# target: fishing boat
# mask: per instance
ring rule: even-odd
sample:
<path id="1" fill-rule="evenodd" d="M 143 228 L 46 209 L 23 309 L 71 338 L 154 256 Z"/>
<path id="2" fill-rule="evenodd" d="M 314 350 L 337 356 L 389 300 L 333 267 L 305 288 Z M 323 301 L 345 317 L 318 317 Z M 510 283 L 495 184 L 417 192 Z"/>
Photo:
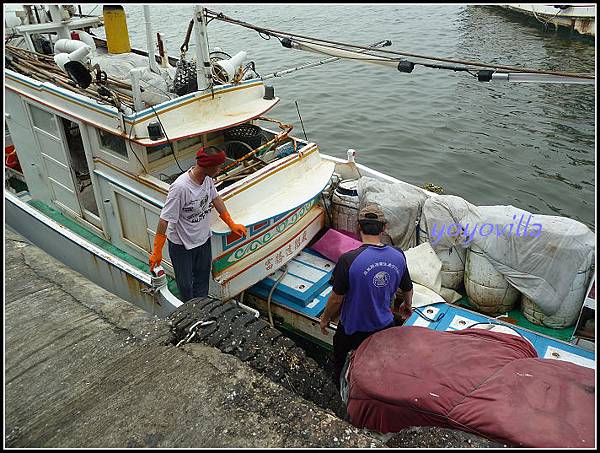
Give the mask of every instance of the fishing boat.
<path id="1" fill-rule="evenodd" d="M 105 6 L 102 17 L 80 17 L 63 6 L 47 7 L 52 22 L 37 21 L 31 10 L 17 16 L 19 23 L 12 26 L 14 45 L 6 44 L 5 97 L 5 121 L 18 159 L 5 166 L 5 194 L 6 224 L 59 260 L 109 291 L 157 316 L 166 317 L 182 306 L 167 250 L 161 268 L 151 272 L 148 263 L 159 218 L 171 182 L 192 165 L 199 146 L 213 145 L 226 149 L 228 160 L 214 182 L 234 219 L 248 228 L 247 237 L 236 237 L 212 210 L 211 221 L 212 275 L 209 294 L 224 301 L 235 299 L 241 309 L 267 317 L 272 324 L 330 348 L 332 335 L 324 336 L 319 329 L 319 318 L 331 289 L 329 281 L 335 262 L 320 253 L 317 244 L 329 227 L 355 234 L 360 188 L 364 194 L 380 184 L 421 200 L 404 249 L 430 244 L 430 235 L 419 214 L 424 203 L 444 196 L 409 184 L 356 162 L 356 150 L 348 150 L 346 160 L 323 154 L 317 144 L 292 135 L 292 126 L 265 116 L 279 101 L 272 87 L 256 74 L 253 63 L 244 65 L 245 51 L 231 56 L 220 50 L 209 51 L 206 35 L 207 10 L 196 6 L 178 59 L 166 54 L 163 35 L 152 30 L 149 7 L 145 7 L 147 50 L 130 48 L 125 13 L 120 6 Z M 523 322 L 532 336 L 544 337 L 564 361 L 578 355 L 583 366 L 595 366 L 595 354 L 575 344 L 574 325 L 560 338 L 552 337 L 552 328 L 537 333 L 535 324 L 509 312 L 504 321 L 483 306 L 475 307 L 465 293 L 451 307 L 440 293 L 442 287 L 415 280 L 415 308 L 440 311 L 458 310 L 457 316 L 479 322 Z M 478 80 L 536 81 L 593 83 L 593 77 L 543 72 L 524 74 L 507 67 L 491 70 L 480 64 Z M 372 45 L 351 52 L 290 40 L 281 42 L 286 47 L 328 54 L 331 60 L 348 57 L 411 72 L 414 62 L 363 55 Z M 577 279 L 576 322 L 587 288 L 592 276 L 592 261 L 572 275 L 570 285 Z M 473 247 L 466 249 L 472 269 L 484 270 L 483 252 Z M 196 41 L 195 62 L 186 53 L 192 32 Z M 104 23 L 106 40 L 93 35 L 93 29 Z M 491 293 L 481 285 L 470 294 L 482 291 L 487 299 Z M 468 327 L 470 323 L 451 323 L 452 328 Z M 415 312 L 409 323 L 415 323 L 419 315 Z M 534 298 L 529 306 L 539 309 Z M 591 232 L 578 230 L 582 237 Z"/>
<path id="2" fill-rule="evenodd" d="M 579 34 L 594 37 L 596 30 L 595 19 L 596 4 L 590 4 L 563 5 L 531 4 L 507 4 L 505 5 L 498 5 L 507 9 L 526 16 L 533 18 L 546 27 L 553 25 L 555 30 L 560 27 L 564 29 L 573 30 Z"/>

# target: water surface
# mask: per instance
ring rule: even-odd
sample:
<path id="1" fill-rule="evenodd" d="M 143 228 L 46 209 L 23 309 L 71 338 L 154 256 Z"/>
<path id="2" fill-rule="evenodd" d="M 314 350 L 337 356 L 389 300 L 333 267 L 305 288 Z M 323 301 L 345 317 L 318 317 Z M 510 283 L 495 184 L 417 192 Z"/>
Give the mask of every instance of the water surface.
<path id="1" fill-rule="evenodd" d="M 347 148 L 357 149 L 357 161 L 397 178 L 420 186 L 427 182 L 442 186 L 446 193 L 458 195 L 477 205 L 513 205 L 534 213 L 569 216 L 594 228 L 595 210 L 595 85 L 481 83 L 467 74 L 418 67 L 409 75 L 392 69 L 346 61 L 340 61 L 269 80 L 281 102 L 268 115 L 294 124 L 296 136 L 304 136 L 294 102 L 298 102 L 308 138 L 318 143 L 323 153 L 345 158 Z M 544 30 L 541 24 L 494 6 L 375 4 L 219 4 L 206 7 L 256 25 L 332 40 L 365 45 L 384 39 L 393 41 L 392 49 L 414 53 L 542 69 L 582 72 L 595 72 L 595 41 L 575 34 Z M 275 38 L 266 41 L 253 31 L 214 20 L 208 25 L 210 49 L 218 46 L 232 55 L 244 49 L 261 75 L 320 59 L 318 55 L 284 48 Z M 164 32 L 169 52 L 177 56 L 194 6 L 186 5 L 151 5 L 154 32 Z M 125 5 L 132 46 L 146 48 L 142 5 Z M 189 55 L 195 55 L 192 36 Z M 91 11 L 96 5 L 84 5 L 84 10 Z"/>

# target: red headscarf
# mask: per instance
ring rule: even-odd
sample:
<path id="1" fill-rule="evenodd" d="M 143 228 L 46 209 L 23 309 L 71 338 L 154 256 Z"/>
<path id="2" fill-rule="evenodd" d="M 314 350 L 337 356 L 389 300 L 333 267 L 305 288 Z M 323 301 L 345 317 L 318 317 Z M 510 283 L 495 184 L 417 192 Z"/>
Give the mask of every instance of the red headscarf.
<path id="1" fill-rule="evenodd" d="M 221 151 L 218 153 L 210 155 L 207 154 L 204 147 L 201 147 L 196 154 L 197 164 L 201 167 L 212 167 L 220 165 L 224 163 L 226 158 L 225 152 Z"/>

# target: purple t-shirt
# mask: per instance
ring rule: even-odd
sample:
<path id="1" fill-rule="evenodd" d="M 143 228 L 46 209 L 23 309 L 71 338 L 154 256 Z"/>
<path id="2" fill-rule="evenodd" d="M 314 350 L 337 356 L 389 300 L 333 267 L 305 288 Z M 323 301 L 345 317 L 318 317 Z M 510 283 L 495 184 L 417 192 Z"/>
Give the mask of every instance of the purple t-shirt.
<path id="1" fill-rule="evenodd" d="M 210 227 L 210 204 L 218 195 L 212 178 L 206 175 L 201 186 L 192 179 L 187 171 L 180 175 L 170 186 L 165 203 L 161 212 L 160 217 L 168 222 L 167 237 L 171 242 L 182 245 L 188 250 L 204 244 L 212 235 Z"/>
<path id="2" fill-rule="evenodd" d="M 392 323 L 394 319 L 391 306 L 398 288 L 408 292 L 413 287 L 407 267 L 404 253 L 401 249 L 390 246 L 380 246 L 364 244 L 358 248 L 342 255 L 337 263 L 332 276 L 333 291 L 337 294 L 345 296 L 341 308 L 340 321 L 347 336 L 358 332 L 371 332 L 383 329 Z"/>

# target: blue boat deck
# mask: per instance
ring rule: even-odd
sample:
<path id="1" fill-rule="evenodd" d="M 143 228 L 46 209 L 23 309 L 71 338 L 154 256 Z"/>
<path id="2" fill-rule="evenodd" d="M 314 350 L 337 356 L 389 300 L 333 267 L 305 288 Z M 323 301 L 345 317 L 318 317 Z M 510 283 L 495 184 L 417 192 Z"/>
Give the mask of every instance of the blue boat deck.
<path id="1" fill-rule="evenodd" d="M 302 252 L 287 264 L 287 273 L 283 276 L 285 270 L 278 270 L 246 291 L 267 301 L 274 284 L 276 286 L 271 297 L 272 302 L 294 310 L 310 317 L 317 318 L 323 311 L 332 288 L 329 283 L 335 264 L 331 261 L 323 257 L 309 248 L 305 248 Z"/>
<path id="2" fill-rule="evenodd" d="M 477 324 L 494 324 L 510 327 L 532 343 L 540 358 L 563 360 L 590 368 L 595 368 L 595 353 L 576 346 L 523 328 L 509 323 L 502 322 L 490 317 L 459 307 L 444 303 L 440 303 L 416 309 L 404 325 L 420 326 L 440 331 L 455 331 L 471 327 Z"/>
<path id="3" fill-rule="evenodd" d="M 556 331 L 526 322 L 526 327 L 497 320 L 458 305 L 452 305 L 445 303 L 439 303 L 416 309 L 405 325 L 421 326 L 441 331 L 450 331 L 464 329 L 479 323 L 504 325 L 513 329 L 531 342 L 541 358 L 564 360 L 595 369 L 595 353 L 564 341 L 570 338 L 574 327 Z M 266 301 L 271 293 L 271 302 L 288 308 L 311 318 L 318 318 L 323 311 L 332 288 L 329 282 L 336 264 L 308 247 L 287 264 L 287 271 L 280 269 L 246 291 Z M 521 317 L 510 312 L 510 316 L 522 323 Z M 468 299 L 464 298 L 461 303 L 468 306 Z M 548 334 L 553 334 L 556 338 Z"/>

